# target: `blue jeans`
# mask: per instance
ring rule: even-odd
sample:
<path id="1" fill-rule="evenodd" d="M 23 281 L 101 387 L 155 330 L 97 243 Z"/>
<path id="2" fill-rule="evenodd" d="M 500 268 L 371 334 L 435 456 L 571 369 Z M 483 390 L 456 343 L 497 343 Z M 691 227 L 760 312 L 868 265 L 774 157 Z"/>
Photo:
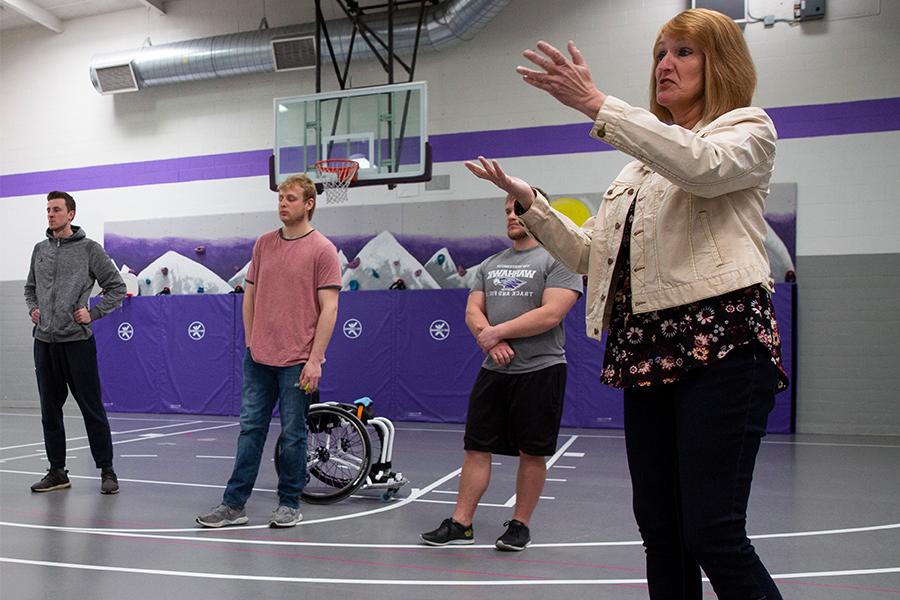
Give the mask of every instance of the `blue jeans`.
<path id="1" fill-rule="evenodd" d="M 300 494 L 306 482 L 307 415 L 309 404 L 309 397 L 296 387 L 303 364 L 285 367 L 272 367 L 255 362 L 247 348 L 244 358 L 243 371 L 242 407 L 240 417 L 240 430 L 234 467 L 223 497 L 223 504 L 233 508 L 243 508 L 250 496 L 257 477 L 272 415 L 277 400 L 279 406 L 282 427 L 281 440 L 280 472 L 277 491 L 280 505 L 298 509 Z"/>

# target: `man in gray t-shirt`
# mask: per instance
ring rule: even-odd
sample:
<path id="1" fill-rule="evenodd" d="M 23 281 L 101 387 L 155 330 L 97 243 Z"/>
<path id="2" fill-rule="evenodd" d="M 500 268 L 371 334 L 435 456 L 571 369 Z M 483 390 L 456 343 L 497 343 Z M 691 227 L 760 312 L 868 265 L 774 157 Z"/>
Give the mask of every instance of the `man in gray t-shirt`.
<path id="1" fill-rule="evenodd" d="M 549 288 L 575 291 L 575 300 L 581 292 L 583 284 L 582 277 L 570 271 L 531 238 L 527 238 L 535 244 L 523 250 L 511 248 L 489 257 L 481 263 L 472 286 L 472 292 L 484 294 L 484 313 L 491 326 L 509 322 L 533 310 L 541 308 L 544 303 L 544 291 Z M 527 337 L 521 337 L 506 340 L 514 352 L 512 360 L 507 364 L 498 364 L 490 355 L 486 355 L 482 368 L 507 373 L 520 373 L 536 371 L 555 364 L 565 363 L 563 325 L 561 321 L 546 330 Z M 571 294 L 562 294 L 568 298 Z"/>
<path id="2" fill-rule="evenodd" d="M 561 419 L 566 377 L 563 319 L 582 293 L 582 277 L 568 270 L 539 245 L 518 222 L 513 210 L 514 200 L 508 196 L 506 203 L 507 234 L 513 242 L 512 247 L 486 259 L 479 267 L 467 304 L 466 323 L 486 356 L 470 396 L 465 435 L 465 454 L 455 512 L 436 529 L 420 536 L 427 545 L 470 544 L 475 540 L 472 522 L 478 502 L 489 485 L 492 454 L 519 456 L 514 513 L 506 531 L 495 543 L 499 550 L 521 551 L 530 543 L 529 522 L 542 490 L 546 476 L 545 457 L 555 453 Z"/>

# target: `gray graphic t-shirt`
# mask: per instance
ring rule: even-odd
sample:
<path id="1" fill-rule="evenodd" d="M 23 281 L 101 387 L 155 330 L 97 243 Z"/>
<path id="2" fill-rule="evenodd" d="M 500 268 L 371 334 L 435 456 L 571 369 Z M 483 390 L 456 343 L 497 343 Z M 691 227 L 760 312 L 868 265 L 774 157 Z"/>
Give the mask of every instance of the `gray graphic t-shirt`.
<path id="1" fill-rule="evenodd" d="M 583 290 L 582 276 L 570 271 L 554 258 L 541 246 L 520 252 L 510 248 L 488 258 L 481 263 L 471 289 L 485 294 L 485 305 L 487 318 L 491 325 L 496 325 L 513 319 L 529 311 L 541 307 L 544 288 L 561 288 L 573 290 L 581 294 Z M 515 353 L 514 359 L 507 367 L 496 364 L 488 355 L 481 366 L 494 372 L 519 373 L 534 371 L 565 362 L 563 323 L 537 336 L 507 340 Z"/>

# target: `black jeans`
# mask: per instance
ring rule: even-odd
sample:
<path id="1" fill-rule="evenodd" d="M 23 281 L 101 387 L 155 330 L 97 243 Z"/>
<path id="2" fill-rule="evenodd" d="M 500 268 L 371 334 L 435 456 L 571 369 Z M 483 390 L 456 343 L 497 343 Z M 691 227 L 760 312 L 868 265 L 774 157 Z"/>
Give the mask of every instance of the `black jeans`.
<path id="1" fill-rule="evenodd" d="M 110 429 L 106 413 L 101 400 L 101 390 L 97 362 L 95 341 L 93 337 L 86 340 L 60 343 L 46 343 L 38 340 L 34 341 L 34 357 L 40 401 L 46 453 L 52 468 L 65 468 L 66 439 L 63 415 L 63 406 L 70 390 L 82 413 L 93 458 L 97 468 L 113 467 L 113 453 Z"/>
<path id="2" fill-rule="evenodd" d="M 746 511 L 756 457 L 774 401 L 776 370 L 763 346 L 754 343 L 734 349 L 720 361 L 690 372 L 675 384 L 625 389 L 625 430 L 627 454 L 633 486 L 633 507 L 646 552 L 649 591 L 651 600 L 698 600 L 702 597 L 701 568 L 705 572 L 720 600 L 779 600 L 783 599 L 746 535 Z"/>

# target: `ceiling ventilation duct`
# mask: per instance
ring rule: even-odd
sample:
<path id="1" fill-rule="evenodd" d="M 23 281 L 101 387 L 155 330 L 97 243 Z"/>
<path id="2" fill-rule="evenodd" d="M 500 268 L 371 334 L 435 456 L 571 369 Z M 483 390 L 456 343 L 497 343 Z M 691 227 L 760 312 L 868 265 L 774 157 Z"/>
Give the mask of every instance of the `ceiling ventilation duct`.
<path id="1" fill-rule="evenodd" d="M 245 74 L 315 67 L 315 23 L 304 24 L 203 38 L 95 56 L 91 61 L 90 76 L 95 89 L 102 94 L 136 91 L 144 88 Z M 471 40 L 511 0 L 446 0 L 440 4 L 426 8 L 419 45 L 420 50 L 442 50 L 462 41 Z M 394 17 L 394 48 L 397 53 L 411 53 L 415 45 L 419 10 L 399 10 Z M 346 19 L 328 21 L 327 26 L 338 62 L 345 60 L 353 30 L 353 23 Z M 367 26 L 384 39 L 387 35 L 387 17 L 383 12 L 363 19 Z M 360 39 L 356 39 L 353 49 L 353 59 L 369 59 L 373 57 L 372 50 Z M 331 58 L 324 55 L 323 64 Z"/>

